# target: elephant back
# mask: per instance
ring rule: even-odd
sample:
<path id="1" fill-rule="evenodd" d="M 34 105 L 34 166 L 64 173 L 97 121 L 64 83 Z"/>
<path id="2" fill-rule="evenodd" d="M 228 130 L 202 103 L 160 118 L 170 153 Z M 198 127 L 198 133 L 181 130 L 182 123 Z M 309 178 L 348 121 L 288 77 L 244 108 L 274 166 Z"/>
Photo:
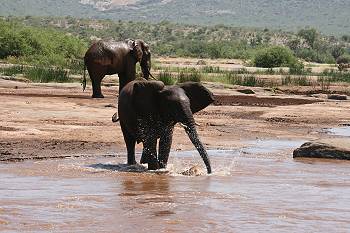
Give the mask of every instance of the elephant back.
<path id="1" fill-rule="evenodd" d="M 146 117 L 150 115 L 157 115 L 159 110 L 158 107 L 158 95 L 159 91 L 163 89 L 165 85 L 164 84 L 163 82 L 159 81 L 134 81 L 130 83 L 133 85 L 133 101 L 132 103 L 134 107 L 137 111 L 137 114 L 141 117 Z"/>

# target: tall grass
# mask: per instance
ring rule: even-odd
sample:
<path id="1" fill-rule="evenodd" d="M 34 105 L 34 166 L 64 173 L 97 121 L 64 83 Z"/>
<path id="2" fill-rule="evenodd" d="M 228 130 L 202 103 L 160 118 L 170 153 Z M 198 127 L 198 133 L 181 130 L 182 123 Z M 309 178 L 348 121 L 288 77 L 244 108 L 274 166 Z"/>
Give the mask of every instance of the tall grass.
<path id="1" fill-rule="evenodd" d="M 234 73 L 229 73 L 225 76 L 228 83 L 233 85 L 250 86 L 252 87 L 257 86 L 264 86 L 266 85 L 264 81 L 259 79 L 256 77 L 252 75 L 238 75 Z"/>
<path id="2" fill-rule="evenodd" d="M 287 76 L 282 78 L 282 85 L 287 86 L 293 85 L 296 86 L 310 86 L 312 85 L 312 81 L 306 76 L 300 76 L 292 77 L 289 75 Z"/>
<path id="3" fill-rule="evenodd" d="M 219 68 L 221 67 L 206 66 L 205 66 L 201 68 L 201 72 L 206 73 L 220 73 L 223 71 Z"/>
<path id="4" fill-rule="evenodd" d="M 71 82 L 72 80 L 70 79 L 68 71 L 67 71 L 62 68 L 53 68 L 51 67 L 47 68 L 40 66 L 9 66 L 11 67 L 6 67 L 0 68 L 0 72 L 4 75 L 10 76 L 14 76 L 20 74 L 22 74 L 27 78 L 33 82 L 47 83 L 48 82 L 59 82 L 57 83 Z"/>
<path id="5" fill-rule="evenodd" d="M 61 68 L 47 68 L 36 66 L 34 67 L 29 67 L 25 69 L 24 75 L 29 79 L 34 82 L 46 83 L 51 82 L 56 82 L 60 83 L 69 82 L 70 80 L 69 76 L 67 71 Z"/>
<path id="6" fill-rule="evenodd" d="M 202 74 L 201 73 L 197 71 L 193 71 L 193 72 L 186 73 L 182 72 L 179 73 L 178 78 L 178 83 L 189 82 L 187 81 L 197 82 L 201 82 L 202 76 Z"/>
<path id="7" fill-rule="evenodd" d="M 333 70 L 325 70 L 320 76 L 324 77 L 328 77 L 330 80 L 330 82 L 345 82 L 350 83 L 350 72 L 341 72 Z"/>
<path id="8" fill-rule="evenodd" d="M 6 76 L 14 76 L 18 74 L 23 74 L 24 67 L 20 65 L 14 65 L 16 66 L 5 67 L 1 67 L 0 69 L 0 73 L 1 73 Z"/>
<path id="9" fill-rule="evenodd" d="M 317 84 L 318 82 L 321 86 L 321 90 L 324 91 L 328 91 L 330 88 L 331 79 L 327 77 L 321 77 L 323 76 L 317 78 Z"/>
<path id="10" fill-rule="evenodd" d="M 165 85 L 172 85 L 176 83 L 176 79 L 172 73 L 166 71 L 164 72 L 160 72 L 159 75 L 158 80 L 162 81 Z"/>

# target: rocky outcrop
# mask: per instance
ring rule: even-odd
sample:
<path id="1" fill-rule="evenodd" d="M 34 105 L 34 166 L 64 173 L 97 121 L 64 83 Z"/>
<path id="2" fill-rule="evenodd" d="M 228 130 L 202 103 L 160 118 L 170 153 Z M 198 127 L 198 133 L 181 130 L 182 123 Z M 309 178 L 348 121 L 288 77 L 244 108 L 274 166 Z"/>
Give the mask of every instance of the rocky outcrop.
<path id="1" fill-rule="evenodd" d="M 293 151 L 293 158 L 305 157 L 308 158 L 318 158 L 333 159 L 346 160 L 350 160 L 350 139 L 346 138 L 347 139 L 331 139 L 320 141 L 316 141 L 304 143 L 301 147 Z"/>

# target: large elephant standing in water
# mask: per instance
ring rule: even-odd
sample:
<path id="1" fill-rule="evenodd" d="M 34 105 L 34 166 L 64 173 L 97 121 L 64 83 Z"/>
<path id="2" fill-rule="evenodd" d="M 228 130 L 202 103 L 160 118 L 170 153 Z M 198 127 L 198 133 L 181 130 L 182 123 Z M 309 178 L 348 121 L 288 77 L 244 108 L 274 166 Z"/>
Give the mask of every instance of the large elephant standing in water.
<path id="1" fill-rule="evenodd" d="M 207 168 L 207 172 L 211 174 L 211 167 L 209 158 L 205 149 L 198 136 L 195 125 L 193 114 L 203 109 L 209 105 L 214 101 L 213 95 L 209 90 L 199 83 L 189 82 L 178 85 L 170 86 L 165 86 L 161 81 L 132 81 L 125 86 L 120 92 L 118 102 L 119 119 L 127 148 L 128 158 L 128 165 L 136 164 L 135 157 L 135 143 L 143 142 L 143 150 L 141 163 L 148 163 L 148 170 L 154 170 L 166 167 L 172 142 L 173 130 L 176 123 L 181 123 L 189 137 L 201 156 Z M 157 155 L 157 141 L 159 139 L 158 157 Z"/>
<path id="2" fill-rule="evenodd" d="M 141 40 L 133 40 L 129 39 L 121 42 L 109 41 L 101 40 L 91 45 L 91 46 L 87 51 L 84 58 L 84 72 L 83 89 L 85 89 L 86 83 L 85 69 L 87 68 L 92 84 L 93 90 L 92 98 L 103 98 L 101 90 L 101 80 L 107 75 L 118 74 L 119 78 L 119 91 L 129 82 L 136 78 L 136 63 L 140 61 L 140 63 L 144 79 L 149 79 L 151 66 L 151 53 L 148 44 Z"/>

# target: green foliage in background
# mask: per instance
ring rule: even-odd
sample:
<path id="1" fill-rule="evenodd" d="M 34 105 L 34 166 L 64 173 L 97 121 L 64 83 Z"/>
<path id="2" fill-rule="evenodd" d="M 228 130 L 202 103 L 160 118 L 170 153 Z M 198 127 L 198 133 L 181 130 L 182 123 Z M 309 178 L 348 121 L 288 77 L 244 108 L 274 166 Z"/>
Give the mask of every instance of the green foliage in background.
<path id="1" fill-rule="evenodd" d="M 73 68 L 77 66 L 81 67 L 81 63 L 76 60 L 81 60 L 87 47 L 87 43 L 77 37 L 66 34 L 53 29 L 25 26 L 19 22 L 13 21 L 7 22 L 4 20 L 0 20 L 0 59 L 6 59 L 13 63 L 32 64 L 47 66 L 56 66 L 69 68 Z"/>
<path id="2" fill-rule="evenodd" d="M 58 67 L 69 69 L 69 73 L 81 74 L 83 70 L 83 56 L 90 43 L 98 39 L 106 39 L 111 38 L 118 41 L 128 38 L 140 38 L 150 44 L 153 55 L 179 57 L 244 59 L 250 61 L 256 66 L 269 67 L 289 66 L 291 74 L 300 74 L 304 73 L 304 67 L 298 60 L 323 63 L 334 63 L 340 58 L 350 56 L 350 37 L 345 35 L 338 38 L 320 34 L 317 30 L 310 28 L 302 29 L 296 33 L 278 30 L 237 28 L 223 25 L 207 26 L 175 24 L 164 21 L 156 24 L 142 22 L 78 19 L 70 17 L 61 18 L 49 17 L 32 17 L 28 16 L 23 18 L 9 17 L 0 18 L 0 58 L 12 63 L 29 64 L 44 67 Z M 213 68 L 203 67 L 203 71 L 207 73 L 221 73 Z"/>
<path id="3" fill-rule="evenodd" d="M 350 56 L 349 54 L 345 54 L 343 55 L 339 57 L 338 56 L 337 63 L 338 64 L 350 64 Z"/>
<path id="4" fill-rule="evenodd" d="M 256 67 L 272 68 L 277 67 L 284 67 L 282 66 L 288 67 L 297 63 L 297 59 L 296 58 L 291 50 L 285 47 L 277 46 L 273 46 L 275 47 L 270 47 L 259 51 L 254 58 L 253 62 Z"/>

